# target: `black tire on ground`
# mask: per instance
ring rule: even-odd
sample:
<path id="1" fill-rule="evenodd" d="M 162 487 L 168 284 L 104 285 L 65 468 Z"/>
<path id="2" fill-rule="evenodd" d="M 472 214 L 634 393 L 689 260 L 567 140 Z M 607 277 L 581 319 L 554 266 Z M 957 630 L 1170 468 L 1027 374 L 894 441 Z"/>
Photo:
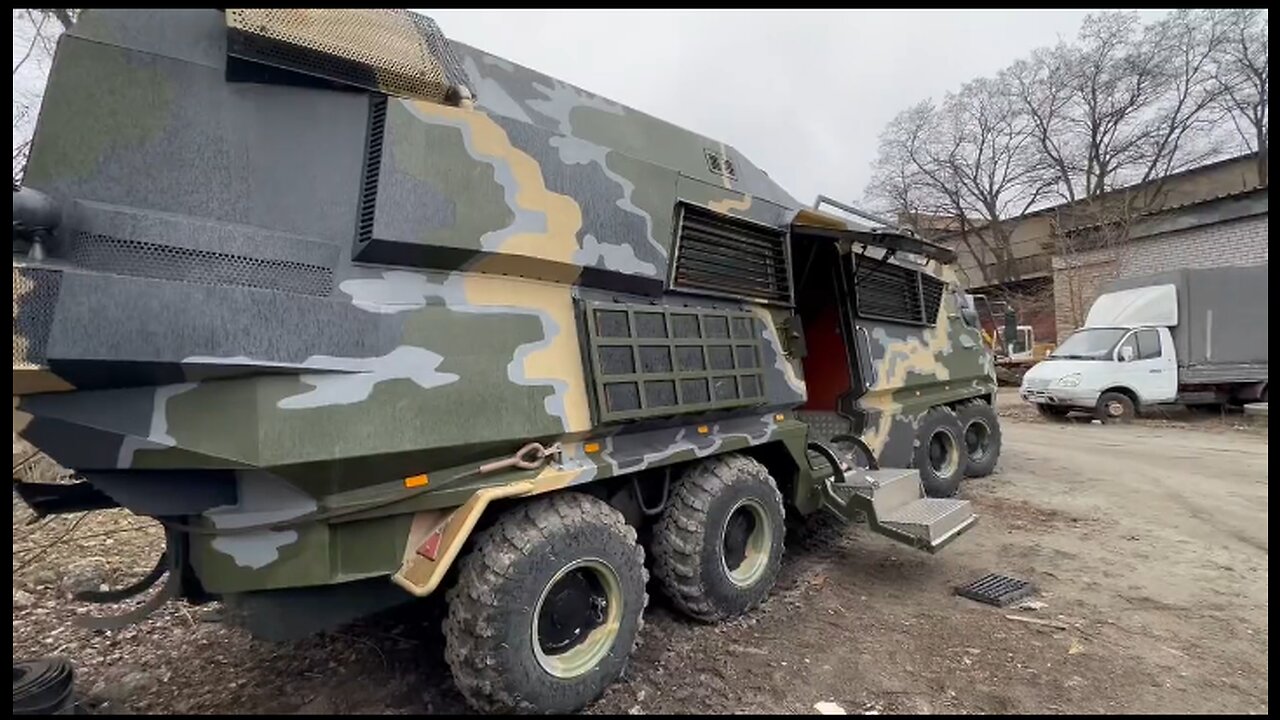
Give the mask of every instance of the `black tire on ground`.
<path id="1" fill-rule="evenodd" d="M 1136 415 L 1136 410 L 1133 400 L 1123 393 L 1115 392 L 1104 392 L 1099 398 L 1094 415 L 1104 423 L 1124 423 L 1132 421 Z"/>
<path id="2" fill-rule="evenodd" d="M 986 477 L 994 471 L 997 465 L 1002 445 L 1001 429 L 998 416 L 993 407 L 986 402 L 974 401 L 960 407 L 957 414 L 962 426 L 966 452 L 968 457 L 965 476 L 973 478 Z"/>
<path id="3" fill-rule="evenodd" d="M 636 645 L 648 599 L 643 549 L 636 543 L 636 533 L 619 511 L 592 496 L 566 491 L 514 507 L 476 538 L 475 546 L 462 561 L 457 584 L 448 593 L 449 613 L 444 623 L 447 660 L 458 688 L 474 708 L 483 712 L 570 713 L 585 707 L 621 676 Z"/>
<path id="4" fill-rule="evenodd" d="M 934 407 L 926 413 L 917 430 L 913 459 L 913 467 L 918 468 L 926 494 L 931 497 L 940 498 L 951 497 L 957 492 L 967 466 L 967 455 L 964 451 L 964 441 L 961 423 L 954 411 L 946 407 Z"/>
<path id="5" fill-rule="evenodd" d="M 713 622 L 743 614 L 760 604 L 771 591 L 779 572 L 784 545 L 785 525 L 783 499 L 767 469 L 757 461 L 744 455 L 728 454 L 702 461 L 689 467 L 675 485 L 669 503 L 654 528 L 652 549 L 654 573 L 677 608 L 696 620 Z"/>
<path id="6" fill-rule="evenodd" d="M 1041 417 L 1051 421 L 1062 422 L 1066 420 L 1069 413 L 1070 412 L 1068 408 L 1044 404 L 1036 404 L 1036 408 Z"/>

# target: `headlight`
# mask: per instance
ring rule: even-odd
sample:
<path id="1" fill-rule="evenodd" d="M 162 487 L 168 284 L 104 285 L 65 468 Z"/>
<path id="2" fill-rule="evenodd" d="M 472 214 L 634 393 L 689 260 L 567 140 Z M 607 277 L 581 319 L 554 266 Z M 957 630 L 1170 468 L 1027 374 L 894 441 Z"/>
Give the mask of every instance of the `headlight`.
<path id="1" fill-rule="evenodd" d="M 1055 384 L 1062 387 L 1075 387 L 1079 385 L 1081 375 L 1078 373 L 1071 373 L 1060 378 L 1055 381 Z"/>

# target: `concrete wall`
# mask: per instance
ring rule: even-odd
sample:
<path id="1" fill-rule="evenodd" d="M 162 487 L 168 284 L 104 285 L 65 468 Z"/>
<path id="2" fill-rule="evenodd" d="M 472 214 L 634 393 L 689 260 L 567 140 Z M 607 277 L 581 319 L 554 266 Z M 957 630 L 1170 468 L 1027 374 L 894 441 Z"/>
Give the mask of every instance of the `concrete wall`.
<path id="1" fill-rule="evenodd" d="M 1257 186 L 1257 164 L 1254 155 L 1246 155 L 1217 162 L 1171 175 L 1158 184 L 1151 183 L 1154 196 L 1148 199 L 1153 206 L 1176 207 L 1250 189 Z M 1072 206 L 1064 205 L 1056 209 L 1040 211 L 1005 221 L 1004 226 L 1010 233 L 1010 250 L 1018 265 L 1015 279 L 1027 279 L 1049 276 L 1054 272 L 1048 259 L 1054 252 L 1053 221 L 1063 222 L 1067 228 L 1072 225 Z M 998 281 L 990 267 L 995 258 L 989 250 L 990 239 L 983 235 L 989 231 L 978 230 L 967 244 L 954 234 L 937 237 L 934 241 L 954 249 L 959 257 L 957 263 L 961 281 L 971 288 L 983 286 Z M 1082 223 L 1097 222 L 1086 203 L 1081 203 Z M 986 276 L 981 266 L 988 266 Z M 1130 188 L 1138 192 L 1142 188 Z"/>

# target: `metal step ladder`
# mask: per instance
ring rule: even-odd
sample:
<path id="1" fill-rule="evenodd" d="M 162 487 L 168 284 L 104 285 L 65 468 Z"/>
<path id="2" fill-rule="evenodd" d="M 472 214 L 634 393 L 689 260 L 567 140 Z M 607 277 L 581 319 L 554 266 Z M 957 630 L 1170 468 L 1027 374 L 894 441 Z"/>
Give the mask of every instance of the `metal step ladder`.
<path id="1" fill-rule="evenodd" d="M 910 469 L 879 469 L 871 470 L 853 467 L 842 461 L 834 450 L 822 443 L 810 442 L 808 449 L 825 460 L 829 468 L 816 467 L 814 471 L 825 478 L 822 484 L 822 502 L 825 509 L 849 523 L 858 515 L 865 515 L 869 529 L 895 540 L 932 553 L 936 552 L 976 524 L 978 518 L 968 500 L 933 498 L 926 497 L 918 471 Z"/>

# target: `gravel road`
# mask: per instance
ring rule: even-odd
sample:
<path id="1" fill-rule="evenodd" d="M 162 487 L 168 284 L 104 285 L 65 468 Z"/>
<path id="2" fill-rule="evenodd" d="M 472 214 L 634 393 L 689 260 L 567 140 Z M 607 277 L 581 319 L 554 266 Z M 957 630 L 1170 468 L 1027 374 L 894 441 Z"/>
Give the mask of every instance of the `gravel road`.
<path id="1" fill-rule="evenodd" d="M 912 551 L 854 528 L 841 546 L 789 559 L 771 601 L 751 616 L 718 627 L 688 623 L 655 597 L 639 651 L 624 679 L 588 712 L 655 713 L 812 713 L 815 702 L 835 702 L 850 712 L 1050 712 L 1268 712 L 1267 529 L 1267 439 L 1265 429 L 1233 429 L 1232 421 L 1173 424 L 1150 420 L 1123 427 L 1045 423 L 1010 401 L 1003 410 L 1004 454 L 997 474 L 962 487 L 982 515 L 979 525 L 936 557 Z M 73 658 L 90 705 L 104 710 L 176 713 L 432 713 L 465 711 L 444 666 L 434 604 L 413 604 L 334 634 L 282 645 L 259 642 L 219 622 L 217 605 L 191 609 L 174 604 L 136 627 L 98 635 L 70 625 L 66 592 L 104 582 L 120 584 L 148 569 L 160 542 L 153 526 L 119 512 L 98 513 L 39 555 L 77 520 L 75 515 L 32 526 L 14 498 L 14 657 L 61 653 Z M 1038 610 L 1002 610 L 958 598 L 951 587 L 995 571 L 1031 580 L 1038 588 Z M 1009 613 L 1065 625 L 1066 630 L 1007 620 Z"/>

